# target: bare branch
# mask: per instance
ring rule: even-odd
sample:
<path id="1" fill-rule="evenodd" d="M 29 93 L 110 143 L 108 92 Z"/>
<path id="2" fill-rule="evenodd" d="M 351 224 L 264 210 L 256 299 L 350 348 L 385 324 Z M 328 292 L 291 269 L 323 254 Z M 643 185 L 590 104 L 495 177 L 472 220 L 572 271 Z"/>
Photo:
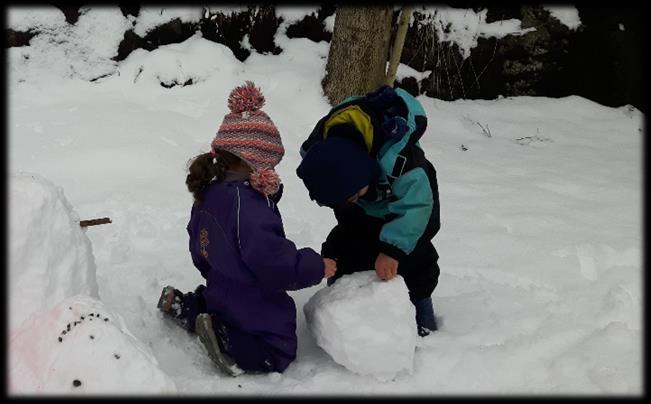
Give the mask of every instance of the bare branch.
<path id="1" fill-rule="evenodd" d="M 482 132 L 488 137 L 492 137 L 492 135 L 488 126 L 488 124 L 486 124 L 486 127 L 485 127 L 478 122 L 474 122 L 482 129 Z"/>

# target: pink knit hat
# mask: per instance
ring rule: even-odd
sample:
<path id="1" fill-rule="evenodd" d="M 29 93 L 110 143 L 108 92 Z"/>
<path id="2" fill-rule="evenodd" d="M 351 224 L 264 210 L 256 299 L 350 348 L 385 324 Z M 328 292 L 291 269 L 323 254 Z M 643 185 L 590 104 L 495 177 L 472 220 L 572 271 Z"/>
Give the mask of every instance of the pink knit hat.
<path id="1" fill-rule="evenodd" d="M 279 190 L 280 180 L 274 168 L 281 160 L 285 151 L 278 130 L 268 115 L 260 109 L 265 104 L 265 99 L 260 90 L 250 81 L 246 81 L 244 85 L 234 88 L 228 98 L 228 106 L 231 112 L 225 115 L 224 119 L 216 135 L 211 144 L 213 156 L 218 154 L 218 148 L 227 151 L 237 156 L 243 160 L 252 168 L 251 185 L 256 189 L 266 195 L 271 195 Z"/>

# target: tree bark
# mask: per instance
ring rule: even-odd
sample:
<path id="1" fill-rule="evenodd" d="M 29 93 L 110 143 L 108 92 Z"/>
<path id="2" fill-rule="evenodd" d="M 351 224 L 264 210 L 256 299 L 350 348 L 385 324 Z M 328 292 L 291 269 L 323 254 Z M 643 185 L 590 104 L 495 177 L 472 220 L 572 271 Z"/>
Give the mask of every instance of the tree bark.
<path id="1" fill-rule="evenodd" d="M 354 95 L 363 95 L 383 84 L 386 79 L 386 66 L 390 42 L 392 14 L 392 6 L 339 6 L 336 10 L 335 24 L 326 67 L 326 74 L 322 82 L 323 90 L 331 105 L 335 105 L 347 97 Z"/>
<path id="2" fill-rule="evenodd" d="M 412 6 L 406 5 L 402 8 L 393 46 L 387 75 L 386 84 L 393 87 L 395 81 L 398 65 L 399 65 L 403 47 L 405 40 L 410 18 L 412 11 Z"/>

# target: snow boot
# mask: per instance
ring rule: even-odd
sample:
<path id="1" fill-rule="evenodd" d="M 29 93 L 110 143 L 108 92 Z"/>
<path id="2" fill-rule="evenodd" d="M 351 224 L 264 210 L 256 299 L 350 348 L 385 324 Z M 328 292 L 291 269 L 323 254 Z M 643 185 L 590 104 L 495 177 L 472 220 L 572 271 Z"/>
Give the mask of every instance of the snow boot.
<path id="1" fill-rule="evenodd" d="M 244 373 L 244 372 L 234 361 L 230 356 L 222 351 L 224 345 L 222 341 L 219 333 L 215 332 L 216 318 L 213 322 L 214 317 L 210 314 L 206 313 L 200 313 L 195 320 L 195 330 L 201 342 L 207 350 L 209 356 L 218 367 L 227 374 L 234 377 Z"/>
<path id="2" fill-rule="evenodd" d="M 417 301 L 413 303 L 416 309 L 416 320 L 418 331 L 419 336 L 423 337 L 429 335 L 431 331 L 435 331 L 438 329 L 435 316 L 434 315 L 431 297 L 428 297 Z"/>
<path id="3" fill-rule="evenodd" d="M 183 314 L 183 293 L 172 286 L 168 286 L 164 287 L 161 293 L 157 306 L 165 315 L 171 318 L 184 328 L 187 328 L 187 321 L 182 314 Z"/>
<path id="4" fill-rule="evenodd" d="M 161 293 L 157 306 L 162 312 L 166 313 L 170 313 L 173 308 L 180 314 L 180 304 L 182 300 L 183 293 L 173 287 L 168 285 L 169 286 L 164 287 Z M 173 307 L 175 302 L 179 307 Z"/>

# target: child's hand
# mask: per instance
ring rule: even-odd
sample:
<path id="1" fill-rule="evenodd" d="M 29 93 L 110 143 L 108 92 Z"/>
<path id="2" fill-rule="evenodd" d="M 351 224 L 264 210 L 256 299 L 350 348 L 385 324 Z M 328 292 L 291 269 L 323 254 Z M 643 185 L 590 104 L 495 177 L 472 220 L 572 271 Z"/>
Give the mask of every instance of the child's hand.
<path id="1" fill-rule="evenodd" d="M 332 277 L 335 273 L 337 268 L 336 267 L 336 261 L 332 259 L 328 258 L 323 258 L 325 269 L 324 277 L 327 279 L 328 278 Z"/>
<path id="2" fill-rule="evenodd" d="M 393 258 L 382 253 L 380 253 L 377 258 L 375 262 L 375 270 L 378 277 L 384 280 L 389 280 L 393 278 L 397 275 L 398 261 Z"/>

